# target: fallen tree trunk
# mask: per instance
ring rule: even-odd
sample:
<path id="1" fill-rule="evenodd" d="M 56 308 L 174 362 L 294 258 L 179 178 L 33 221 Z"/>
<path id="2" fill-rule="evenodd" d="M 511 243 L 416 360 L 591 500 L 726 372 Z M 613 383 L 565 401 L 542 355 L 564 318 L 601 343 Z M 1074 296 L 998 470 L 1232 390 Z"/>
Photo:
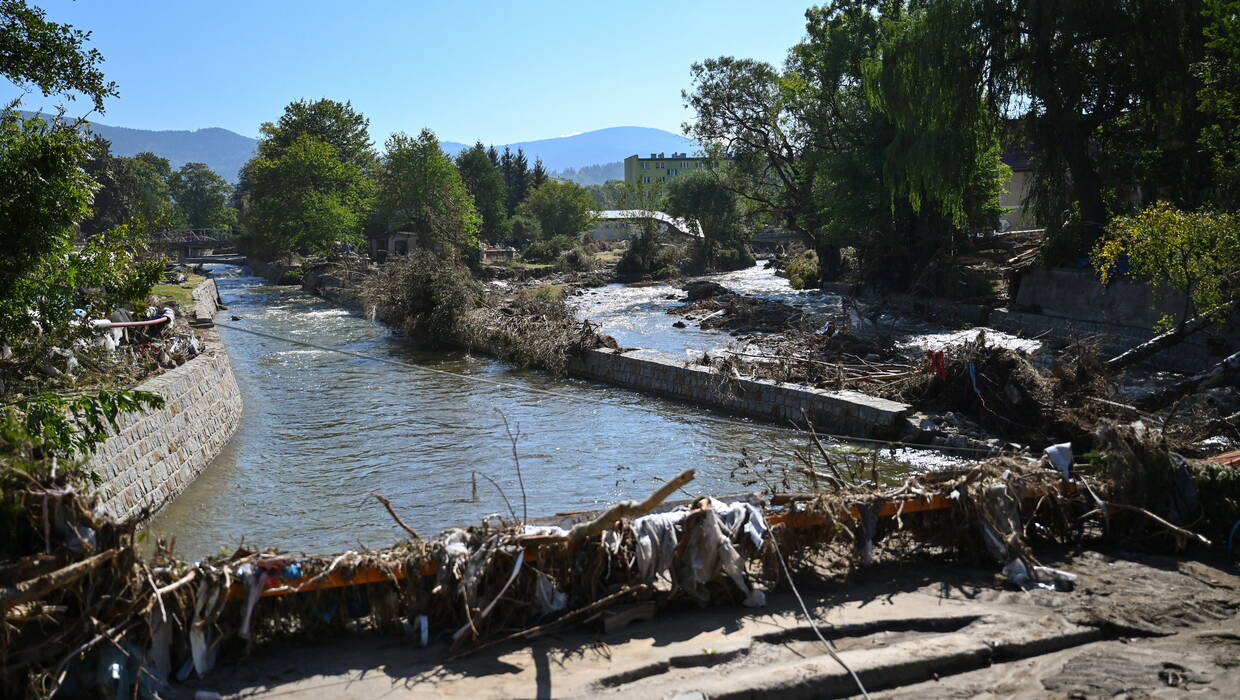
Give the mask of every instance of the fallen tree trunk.
<path id="1" fill-rule="evenodd" d="M 1105 365 L 1107 369 L 1116 372 L 1127 368 L 1163 350 L 1179 343 L 1191 335 L 1212 324 L 1235 309 L 1240 298 L 1214 307 L 1188 321 L 1179 328 L 1157 336 L 1106 361 Z"/>
<path id="2" fill-rule="evenodd" d="M 1185 379 L 1135 402 L 1138 408 L 1148 411 L 1154 411 L 1165 407 L 1183 396 L 1216 386 L 1231 378 L 1240 377 L 1240 352 L 1235 352 L 1208 370 Z"/>
<path id="3" fill-rule="evenodd" d="M 60 569 L 18 584 L 11 589 L 0 590 L 0 619 L 13 607 L 40 599 L 53 591 L 70 583 L 80 576 L 94 570 L 94 568 L 106 562 L 116 555 L 118 550 L 111 549 Z"/>
<path id="4" fill-rule="evenodd" d="M 643 502 L 625 501 L 615 504 L 592 521 L 575 524 L 565 535 L 544 535 L 522 536 L 519 540 L 524 543 L 537 543 L 542 544 L 560 541 L 566 541 L 574 545 L 600 533 L 622 519 L 637 517 L 645 514 L 657 506 L 678 489 L 694 479 L 695 469 L 689 469 L 664 484 L 653 494 Z"/>

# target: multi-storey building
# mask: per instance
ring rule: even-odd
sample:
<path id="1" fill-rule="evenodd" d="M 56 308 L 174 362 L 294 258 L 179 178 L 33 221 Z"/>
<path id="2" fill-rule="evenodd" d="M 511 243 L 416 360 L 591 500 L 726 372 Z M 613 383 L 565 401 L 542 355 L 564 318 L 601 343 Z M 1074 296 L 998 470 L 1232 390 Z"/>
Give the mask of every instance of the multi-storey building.
<path id="1" fill-rule="evenodd" d="M 710 167 L 710 160 L 706 158 L 690 157 L 685 153 L 673 153 L 669 155 L 662 153 L 651 153 L 649 157 L 642 157 L 635 154 L 624 160 L 625 183 L 663 184 L 675 178 Z"/>

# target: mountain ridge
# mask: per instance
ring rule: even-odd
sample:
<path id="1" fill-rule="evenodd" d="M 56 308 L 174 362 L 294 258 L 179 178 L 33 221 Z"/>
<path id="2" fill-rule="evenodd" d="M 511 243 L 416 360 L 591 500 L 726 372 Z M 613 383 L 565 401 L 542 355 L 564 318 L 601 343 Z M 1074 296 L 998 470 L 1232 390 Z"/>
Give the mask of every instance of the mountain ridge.
<path id="1" fill-rule="evenodd" d="M 514 152 L 519 148 L 524 151 L 531 167 L 537 158 L 541 158 L 546 169 L 553 172 L 614 163 L 634 154 L 685 152 L 692 153 L 700 149 L 695 141 L 671 132 L 651 127 L 617 126 L 557 137 L 494 145 L 500 152 L 507 146 Z M 241 168 L 253 155 L 258 141 L 221 127 L 206 127 L 194 130 L 150 130 L 108 125 L 88 120 L 91 132 L 110 140 L 114 155 L 131 157 L 140 152 L 149 151 L 168 159 L 175 170 L 188 162 L 202 162 L 231 182 L 236 182 Z M 451 141 L 441 141 L 441 147 L 452 157 L 472 145 Z M 35 113 L 23 111 L 23 116 L 29 117 Z"/>

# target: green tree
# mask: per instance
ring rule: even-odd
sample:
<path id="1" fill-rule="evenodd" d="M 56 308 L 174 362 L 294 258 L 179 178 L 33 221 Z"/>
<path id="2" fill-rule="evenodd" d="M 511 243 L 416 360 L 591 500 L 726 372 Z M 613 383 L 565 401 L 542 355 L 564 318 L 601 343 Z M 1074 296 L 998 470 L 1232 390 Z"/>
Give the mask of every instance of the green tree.
<path id="1" fill-rule="evenodd" d="M 882 16 L 890 30 L 879 62 L 884 105 L 897 124 L 926 136 L 906 145 L 903 172 L 905 182 L 937 187 L 959 182 L 968 169 L 958 164 L 958 147 L 985 150 L 984 140 L 973 146 L 968 137 L 988 131 L 997 139 L 1020 138 L 1035 163 L 1032 206 L 1049 228 L 1050 259 L 1074 257 L 1088 251 L 1113 215 L 1152 202 L 1154 197 L 1167 197 L 1183 206 L 1197 207 L 1208 190 L 1208 156 L 1197 146 L 1204 121 L 1197 107 L 1204 43 L 1202 1 L 1116 0 L 1082 3 L 933 1 L 883 4 Z M 1014 135 L 1007 130 L 1014 119 L 1020 128 Z M 849 3 L 872 9 L 873 3 Z"/>
<path id="2" fill-rule="evenodd" d="M 126 303 L 143 299 L 163 270 L 156 261 L 139 262 L 134 254 L 143 242 L 145 230 L 121 225 L 88 236 L 78 246 L 75 226 L 89 215 L 92 192 L 99 187 L 84 169 L 89 157 L 89 147 L 75 127 L 60 123 L 48 124 L 41 119 L 22 120 L 12 111 L 0 117 L 0 236 L 4 252 L 0 257 L 0 336 L 11 342 L 21 339 L 29 357 L 37 357 L 49 345 L 69 343 L 88 334 L 84 325 L 74 322 L 73 308 L 82 308 L 97 318 Z M 32 333 L 32 325 L 37 318 L 40 333 Z"/>
<path id="3" fill-rule="evenodd" d="M 714 269 L 720 248 L 728 248 L 741 252 L 747 237 L 741 223 L 736 194 L 725 187 L 713 173 L 702 172 L 673 179 L 667 186 L 666 213 L 690 221 L 698 230 L 698 264 L 702 270 Z M 739 260 L 744 256 L 731 255 Z"/>
<path id="4" fill-rule="evenodd" d="M 127 160 L 137 188 L 135 200 L 135 214 L 154 230 L 164 230 L 184 225 L 184 219 L 172 200 L 170 185 L 172 173 L 169 161 L 150 152 L 142 152 Z"/>
<path id="5" fill-rule="evenodd" d="M 45 97 L 58 93 L 72 100 L 76 91 L 89 97 L 98 111 L 104 111 L 104 99 L 118 95 L 115 83 L 107 81 L 98 66 L 104 59 L 97 50 L 84 48 L 91 34 L 64 24 L 47 21 L 44 10 L 30 6 L 23 0 L 0 0 L 0 75 L 21 87 L 29 84 L 39 89 Z"/>
<path id="6" fill-rule="evenodd" d="M 529 181 L 529 186 L 531 190 L 539 187 L 549 179 L 549 176 L 540 157 L 537 157 L 533 168 L 530 172 Z"/>
<path id="7" fill-rule="evenodd" d="M 1230 209 L 1240 208 L 1240 0 L 1205 0 L 1206 25 L 1203 30 L 1206 39 L 1205 54 L 1198 69 L 1202 79 L 1202 88 L 1198 95 L 1202 110 L 1210 122 L 1203 131 L 1201 141 L 1210 157 L 1214 172 L 1212 199 L 1220 206 Z"/>
<path id="8" fill-rule="evenodd" d="M 302 134 L 274 157 L 260 156 L 247 165 L 250 191 L 246 211 L 247 227 L 255 238 L 254 244 L 260 254 L 276 257 L 290 253 L 309 254 L 330 254 L 342 243 L 361 245 L 362 223 L 373 202 L 374 185 L 356 165 L 340 159 L 334 147 L 307 134 Z"/>
<path id="9" fill-rule="evenodd" d="M 386 144 L 379 181 L 379 212 L 389 231 L 409 226 L 423 235 L 426 242 L 446 253 L 461 253 L 478 248 L 477 235 L 481 219 L 456 167 L 443 151 L 437 138 L 429 129 L 424 129 L 416 139 L 400 133 L 390 136 Z"/>
<path id="10" fill-rule="evenodd" d="M 111 155 L 109 141 L 97 135 L 87 141 L 89 156 L 84 168 L 97 185 L 92 200 L 91 215 L 80 223 L 82 232 L 87 235 L 97 234 L 128 222 L 134 217 L 138 208 L 138 182 L 127 159 Z"/>
<path id="11" fill-rule="evenodd" d="M 1164 201 L 1130 216 L 1119 216 L 1111 222 L 1106 235 L 1094 248 L 1092 256 L 1104 284 L 1118 276 L 1121 262 L 1126 260 L 1132 272 L 1149 280 L 1157 293 L 1172 289 L 1185 294 L 1185 304 L 1177 318 L 1169 316 L 1160 320 L 1157 330 L 1165 332 L 1175 327 L 1181 328 L 1197 314 L 1219 308 L 1235 299 L 1240 291 L 1240 217 L 1233 213 L 1189 212 L 1177 209 Z"/>
<path id="12" fill-rule="evenodd" d="M 481 218 L 480 234 L 486 241 L 501 242 L 509 240 L 511 228 L 506 208 L 506 187 L 500 170 L 491 160 L 486 150 L 479 141 L 471 148 L 463 151 L 456 157 L 456 164 L 465 187 L 474 200 L 475 206 Z"/>
<path id="13" fill-rule="evenodd" d="M 332 147 L 336 158 L 365 172 L 375 164 L 376 158 L 368 130 L 369 122 L 363 115 L 353 109 L 350 102 L 340 102 L 324 98 L 316 101 L 298 100 L 288 104 L 280 118 L 274 123 L 267 122 L 260 126 L 261 135 L 258 152 L 261 157 L 276 157 L 303 136 L 309 136 Z"/>
<path id="14" fill-rule="evenodd" d="M 171 175 L 169 185 L 171 193 L 188 226 L 195 228 L 231 228 L 236 222 L 236 211 L 228 204 L 232 191 L 232 186 L 223 178 L 211 170 L 205 163 L 187 163 L 175 173 Z"/>
<path id="15" fill-rule="evenodd" d="M 595 202 L 586 189 L 574 183 L 561 183 L 549 181 L 531 192 L 519 208 L 519 213 L 538 219 L 542 234 L 546 239 L 562 236 L 572 239 L 592 225 L 594 218 Z"/>
<path id="16" fill-rule="evenodd" d="M 510 215 L 516 214 L 518 206 L 526 199 L 530 189 L 530 175 L 528 167 L 528 161 L 521 148 L 514 155 L 507 146 L 500 158 L 500 169 L 505 182 L 507 196 L 506 205 Z"/>
<path id="17" fill-rule="evenodd" d="M 807 12 L 807 39 L 792 49 L 783 72 L 763 63 L 726 56 L 693 65 L 694 90 L 684 96 L 698 119 L 686 127 L 723 166 L 719 182 L 742 197 L 742 209 L 754 223 L 780 226 L 801 236 L 817 253 L 821 280 L 831 280 L 841 272 L 841 248 L 852 245 L 859 253 L 863 275 L 877 283 L 906 287 L 929 258 L 969 239 L 969 232 L 984 228 L 993 217 L 1004 173 L 995 139 L 985 139 L 975 122 L 963 121 L 962 139 L 977 139 L 977 146 L 962 153 L 941 180 L 927 181 L 921 169 L 903 169 L 908 157 L 931 144 L 935 135 L 925 124 L 908 118 L 873 62 L 901 45 L 899 38 L 914 31 L 903 22 L 903 3 L 840 0 Z"/>
<path id="18" fill-rule="evenodd" d="M 322 99 L 314 102 L 302 100 L 288 104 L 278 122 L 262 124 L 257 156 L 244 166 L 233 199 L 243 225 L 245 245 L 259 255 L 274 257 L 295 253 L 331 253 L 342 243 L 361 245 L 363 224 L 369 219 L 374 202 L 376 161 L 364 116 L 352 109 L 351 104 Z"/>

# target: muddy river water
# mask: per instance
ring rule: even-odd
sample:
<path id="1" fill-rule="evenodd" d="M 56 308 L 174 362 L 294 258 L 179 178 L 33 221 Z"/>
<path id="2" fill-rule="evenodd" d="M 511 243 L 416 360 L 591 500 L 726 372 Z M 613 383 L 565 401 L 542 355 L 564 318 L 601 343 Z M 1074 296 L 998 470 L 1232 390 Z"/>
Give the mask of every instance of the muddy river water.
<path id="1" fill-rule="evenodd" d="M 150 535 L 176 537 L 178 554 L 192 559 L 245 544 L 299 552 L 318 553 L 387 545 L 403 535 L 369 492 L 384 494 L 408 525 L 428 535 L 445 527 L 474 523 L 490 513 L 509 513 L 504 494 L 520 516 L 524 504 L 504 419 L 515 429 L 527 510 L 531 516 L 596 507 L 623 498 L 642 498 L 685 468 L 695 467 L 699 476 L 681 496 L 753 490 L 731 475 L 743 450 L 790 465 L 789 451 L 805 447 L 804 438 L 780 427 L 725 417 L 706 410 L 608 386 L 517 369 L 485 357 L 414 352 L 386 329 L 293 287 L 273 287 L 241 268 L 220 265 L 215 272 L 226 310 L 222 322 L 284 337 L 410 363 L 404 368 L 221 328 L 245 405 L 239 429 L 214 462 L 149 525 Z M 663 312 L 670 289 L 616 287 L 588 297 L 610 332 L 631 325 L 623 344 L 650 347 L 663 341 L 665 353 L 682 355 L 695 346 L 726 343 L 729 338 L 687 329 L 682 334 L 665 335 L 673 319 Z M 953 462 L 934 452 L 881 453 L 888 470 L 921 470 Z M 751 272 L 751 285 L 739 274 L 735 283 L 754 293 L 767 284 L 772 294 L 796 294 L 767 274 Z M 427 373 L 418 366 L 447 370 L 461 376 Z M 837 445 L 834 449 L 856 453 L 857 446 Z M 535 393 L 530 389 L 547 389 L 563 396 Z M 584 301 L 579 313 L 591 315 Z"/>

